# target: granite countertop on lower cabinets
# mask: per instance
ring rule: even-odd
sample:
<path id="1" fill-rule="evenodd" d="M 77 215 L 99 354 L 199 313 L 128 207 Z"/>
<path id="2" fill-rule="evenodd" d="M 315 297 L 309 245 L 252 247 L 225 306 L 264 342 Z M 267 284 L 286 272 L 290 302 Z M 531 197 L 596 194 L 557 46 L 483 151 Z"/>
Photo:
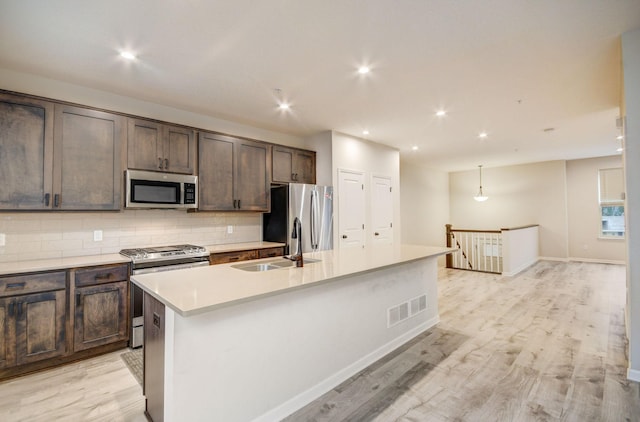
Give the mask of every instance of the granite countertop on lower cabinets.
<path id="1" fill-rule="evenodd" d="M 250 242 L 227 244 L 205 245 L 204 247 L 211 253 L 219 253 L 240 251 L 258 249 L 262 249 L 279 247 L 283 247 L 286 245 L 283 243 L 270 242 L 262 241 L 258 241 L 254 242 Z"/>
<path id="2" fill-rule="evenodd" d="M 46 271 L 62 270 L 70 268 L 94 266 L 123 263 L 130 263 L 130 259 L 117 253 L 112 254 L 92 255 L 72 257 L 41 259 L 18 261 L 4 262 L 0 262 L 0 276 L 4 275 Z M 210 245 L 205 246 L 209 253 L 217 253 L 281 247 L 285 247 L 284 243 L 267 242 L 257 241 L 256 242 Z"/>
<path id="3" fill-rule="evenodd" d="M 45 259 L 41 259 L 0 263 L 0 275 L 16 274 L 23 273 L 44 271 L 63 270 L 71 268 L 92 266 L 125 263 L 129 263 L 130 259 L 118 254 L 105 254 L 103 255 L 93 255 L 72 257 Z"/>

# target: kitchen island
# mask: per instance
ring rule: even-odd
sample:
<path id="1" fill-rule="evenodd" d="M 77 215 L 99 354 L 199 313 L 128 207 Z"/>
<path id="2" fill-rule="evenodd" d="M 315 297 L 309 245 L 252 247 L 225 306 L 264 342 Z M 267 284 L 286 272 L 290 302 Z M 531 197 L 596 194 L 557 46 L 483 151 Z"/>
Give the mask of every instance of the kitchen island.
<path id="1" fill-rule="evenodd" d="M 203 420 L 246 421 L 251 420 L 276 421 L 298 409 L 438 322 L 437 297 L 437 257 L 453 251 L 449 248 L 403 245 L 324 251 L 304 255 L 306 262 L 303 268 L 277 266 L 285 262 L 283 258 L 257 260 L 239 264 L 226 264 L 132 277 L 132 281 L 145 291 L 145 376 L 144 387 L 148 414 L 154 421 Z M 248 271 L 259 268 L 257 264 L 268 271 Z"/>

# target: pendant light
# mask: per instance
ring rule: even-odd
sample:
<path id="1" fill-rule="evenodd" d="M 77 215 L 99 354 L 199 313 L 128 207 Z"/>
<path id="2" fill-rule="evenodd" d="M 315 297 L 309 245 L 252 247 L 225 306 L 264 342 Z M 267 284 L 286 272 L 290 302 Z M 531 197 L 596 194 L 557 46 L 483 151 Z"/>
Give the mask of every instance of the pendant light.
<path id="1" fill-rule="evenodd" d="M 479 165 L 479 189 L 478 193 L 475 197 L 474 195 L 474 200 L 478 201 L 479 202 L 483 202 L 485 201 L 489 198 L 483 194 L 482 187 L 482 165 Z"/>

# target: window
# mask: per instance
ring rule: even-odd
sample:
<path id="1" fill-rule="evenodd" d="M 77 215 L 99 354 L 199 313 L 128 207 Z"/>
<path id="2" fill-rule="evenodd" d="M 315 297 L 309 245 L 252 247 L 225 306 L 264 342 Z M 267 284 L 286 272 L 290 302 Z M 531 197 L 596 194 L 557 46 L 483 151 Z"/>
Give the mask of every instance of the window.
<path id="1" fill-rule="evenodd" d="M 625 233 L 624 202 L 625 197 L 624 188 L 624 176 L 622 168 L 599 169 L 599 200 L 601 219 L 600 236 L 608 238 L 623 238 Z"/>

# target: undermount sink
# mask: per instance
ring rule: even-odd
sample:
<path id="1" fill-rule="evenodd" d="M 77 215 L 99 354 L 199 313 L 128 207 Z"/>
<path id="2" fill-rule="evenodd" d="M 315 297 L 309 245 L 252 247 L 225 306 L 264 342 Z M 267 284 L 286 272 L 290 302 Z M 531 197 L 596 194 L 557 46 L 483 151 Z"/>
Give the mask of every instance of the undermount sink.
<path id="1" fill-rule="evenodd" d="M 254 272 L 259 272 L 272 270 L 293 267 L 295 266 L 295 262 L 287 259 L 279 259 L 265 262 L 255 263 L 245 263 L 232 265 L 231 267 L 245 271 Z M 321 261 L 322 260 L 309 258 L 304 258 L 303 261 L 305 265 Z"/>

